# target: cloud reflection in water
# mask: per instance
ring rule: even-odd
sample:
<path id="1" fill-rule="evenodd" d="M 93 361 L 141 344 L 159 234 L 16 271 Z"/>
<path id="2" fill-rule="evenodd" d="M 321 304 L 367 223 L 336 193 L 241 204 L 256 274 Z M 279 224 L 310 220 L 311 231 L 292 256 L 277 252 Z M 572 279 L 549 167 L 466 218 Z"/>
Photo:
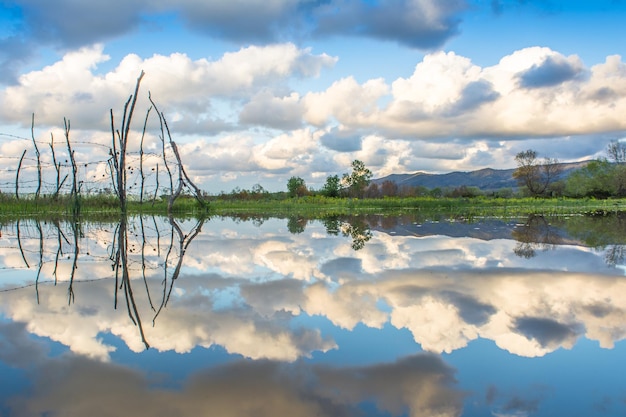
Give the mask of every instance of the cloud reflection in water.
<path id="1" fill-rule="evenodd" d="M 209 222 L 184 252 L 185 259 L 166 306 L 153 325 L 144 325 L 145 338 L 158 351 L 188 352 L 195 347 L 223 346 L 226 350 L 249 358 L 292 361 L 339 346 L 314 326 L 293 328 L 290 320 L 301 315 L 321 316 L 342 329 L 352 329 L 359 324 L 378 329 L 387 323 L 399 329 L 407 328 L 421 348 L 437 353 L 453 351 L 478 338 L 492 339 L 499 347 L 520 356 L 542 356 L 560 347 L 571 348 L 581 336 L 598 341 L 607 349 L 626 336 L 626 282 L 616 269 L 603 263 L 602 255 L 583 246 L 567 245 L 553 249 L 553 254 L 526 259 L 515 255 L 516 241 L 507 239 L 482 240 L 465 237 L 393 235 L 375 230 L 363 248 L 355 252 L 348 237 L 323 233 L 323 223 L 309 222 L 305 230 L 296 234 L 281 233 L 285 226 L 278 218 L 254 228 L 238 228 L 234 221 Z M 136 328 L 123 309 L 112 309 L 115 302 L 110 264 L 95 261 L 106 246 L 92 243 L 108 241 L 100 229 L 84 239 L 93 239 L 87 259 L 78 263 L 73 286 L 75 300 L 68 305 L 64 282 L 71 260 L 57 265 L 58 286 L 52 286 L 52 264 L 43 263 L 37 300 L 30 288 L 0 293 L 1 313 L 17 322 L 25 323 L 30 332 L 62 343 L 75 352 L 106 361 L 114 348 L 102 341 L 100 334 L 110 333 L 119 337 L 134 351 L 144 350 Z M 163 271 L 156 267 L 149 271 L 144 288 L 135 268 L 134 295 L 139 314 L 147 324 L 155 316 L 151 300 L 162 291 Z M 5 251 L 2 261 L 11 266 L 21 262 L 17 251 Z M 35 238 L 21 242 L 29 255 L 40 245 Z M 167 246 L 168 234 L 149 244 Z M 138 266 L 138 252 L 129 254 L 129 264 Z M 159 265 L 159 258 L 152 255 L 151 263 Z M 103 280 L 87 282 L 93 276 Z"/>
<path id="2" fill-rule="evenodd" d="M 137 316 L 130 316 L 121 287 L 111 268 L 111 244 L 115 226 L 83 225 L 77 264 L 68 297 L 73 262 L 72 231 L 68 231 L 59 262 L 55 226 L 23 224 L 20 246 L 8 229 L 3 231 L 3 241 L 0 304 L 0 366 L 27 377 L 32 385 L 6 402 L 15 415 L 107 415 L 117 403 L 127 412 L 139 415 L 184 415 L 209 413 L 223 415 L 410 415 L 457 416 L 478 404 L 491 415 L 531 415 L 547 408 L 553 387 L 508 389 L 500 374 L 496 386 L 477 387 L 468 394 L 455 379 L 460 373 L 443 361 L 490 340 L 498 356 L 538 357 L 573 347 L 583 339 L 597 340 L 606 351 L 626 336 L 626 284 L 621 270 L 605 258 L 611 249 L 593 248 L 571 237 L 550 231 L 550 245 L 534 247 L 533 257 L 517 256 L 518 243 L 507 226 L 471 225 L 459 236 L 430 232 L 413 223 L 392 227 L 394 232 L 359 223 L 359 233 L 340 234 L 339 222 L 309 221 L 294 234 L 283 219 L 268 219 L 251 224 L 222 219 L 209 221 L 183 251 L 164 219 L 145 219 L 152 229 L 146 236 L 135 223 L 129 223 L 128 266 Z M 136 363 L 146 349 L 132 317 L 142 319 L 144 334 L 156 362 L 165 358 L 160 352 L 179 352 L 187 365 L 178 378 Z M 222 349 L 229 359 L 224 363 L 198 361 L 198 353 Z M 41 345 L 48 339 L 66 346 L 72 352 L 50 355 Z M 536 245 L 533 230 L 524 230 L 522 243 Z M 357 352 L 368 360 L 352 361 L 345 356 Z M 377 351 L 381 339 L 387 342 L 385 357 Z M 478 371 L 483 374 L 496 364 L 483 363 Z M 401 348 L 393 343 L 400 333 L 405 337 Z M 364 330 L 377 341 L 363 339 Z M 369 236 L 355 246 L 355 237 Z M 119 363 L 127 355 L 129 366 Z M 326 233 L 328 223 L 336 233 Z M 193 222 L 183 222 L 189 231 Z"/>
<path id="3" fill-rule="evenodd" d="M 296 361 L 288 364 L 269 360 L 248 361 L 242 360 L 207 368 L 203 367 L 187 376 L 181 385 L 173 384 L 162 376 L 118 365 L 69 354 L 54 358 L 48 358 L 40 352 L 37 342 L 28 339 L 23 326 L 1 326 L 0 331 L 2 346 L 13 352 L 23 348 L 30 358 L 32 387 L 25 393 L 7 400 L 6 404 L 14 416 L 57 415 L 94 417 L 116 415 L 152 416 L 159 415 L 192 416 L 203 415 L 236 416 L 250 415 L 259 416 L 290 415 L 305 416 L 353 416 L 362 415 L 361 407 L 372 402 L 380 412 L 401 415 L 408 411 L 410 415 L 459 416 L 465 394 L 455 388 L 454 370 L 433 354 L 422 353 L 390 363 L 359 367 L 332 367 Z M 23 365 L 22 361 L 15 355 L 3 355 L 2 360 L 14 365 Z"/>

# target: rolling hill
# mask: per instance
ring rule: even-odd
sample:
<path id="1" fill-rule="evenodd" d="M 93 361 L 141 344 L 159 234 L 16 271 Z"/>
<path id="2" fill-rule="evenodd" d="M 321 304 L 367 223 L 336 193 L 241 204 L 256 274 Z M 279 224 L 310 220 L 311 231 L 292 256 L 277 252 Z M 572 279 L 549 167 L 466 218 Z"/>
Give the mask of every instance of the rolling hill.
<path id="1" fill-rule="evenodd" d="M 454 188 L 462 186 L 476 187 L 484 191 L 496 190 L 504 188 L 510 188 L 515 189 L 519 186 L 517 182 L 513 177 L 514 169 L 497 170 L 497 169 L 486 168 L 478 170 L 466 172 L 460 171 L 442 174 L 431 174 L 422 172 L 418 172 L 410 174 L 392 174 L 381 178 L 373 179 L 372 182 L 380 185 L 386 181 L 391 181 L 397 184 L 399 187 L 406 186 L 412 187 L 421 186 L 431 189 L 438 188 Z M 574 171 L 587 165 L 589 161 L 569 163 L 561 163 L 562 170 L 559 179 L 565 179 Z"/>

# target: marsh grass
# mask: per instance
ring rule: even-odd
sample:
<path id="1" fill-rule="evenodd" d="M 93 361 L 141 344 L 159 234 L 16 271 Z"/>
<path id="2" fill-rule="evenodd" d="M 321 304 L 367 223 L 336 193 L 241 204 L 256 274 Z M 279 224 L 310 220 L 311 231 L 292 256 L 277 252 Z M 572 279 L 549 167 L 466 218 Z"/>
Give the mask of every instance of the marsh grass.
<path id="1" fill-rule="evenodd" d="M 0 194 L 0 218 L 8 220 L 22 218 L 56 218 L 60 219 L 78 217 L 94 220 L 102 220 L 119 219 L 121 214 L 119 199 L 113 195 L 94 195 L 80 196 L 78 202 L 80 206 L 79 214 L 76 213 L 76 199 L 68 195 L 61 195 L 54 197 L 45 196 L 38 198 L 23 198 L 17 199 L 13 196 L 5 194 Z M 154 201 L 140 203 L 139 201 L 129 200 L 127 204 L 127 214 L 168 215 L 168 201 L 164 199 L 158 199 Z M 174 217 L 205 217 L 208 213 L 206 208 L 200 206 L 195 199 L 186 197 L 178 199 L 172 208 L 171 213 Z"/>
<path id="2" fill-rule="evenodd" d="M 331 198 L 320 196 L 309 196 L 296 198 L 245 200 L 227 200 L 211 197 L 208 208 L 202 206 L 191 196 L 181 196 L 172 209 L 172 215 L 177 216 L 203 217 L 207 215 L 248 215 L 252 217 L 260 215 L 300 215 L 313 218 L 333 215 L 366 214 L 400 215 L 406 213 L 420 213 L 470 219 L 487 217 L 494 218 L 513 218 L 531 215 L 557 216 L 568 215 L 592 215 L 599 216 L 626 212 L 626 199 L 605 200 L 556 198 L 552 199 L 518 198 L 438 198 L 424 197 L 371 199 Z M 26 198 L 17 199 L 7 194 L 0 194 L 0 217 L 21 218 L 71 217 L 74 212 L 75 200 L 69 196 Z M 80 209 L 81 217 L 114 217 L 120 215 L 119 200 L 113 195 L 88 195 L 80 197 Z M 143 201 L 128 199 L 128 214 L 139 214 L 168 215 L 168 202 L 165 197 L 154 201 Z"/>
<path id="3" fill-rule="evenodd" d="M 532 215 L 543 215 L 548 216 L 585 214 L 602 215 L 626 211 L 626 199 L 616 200 L 572 199 L 545 199 L 523 198 L 508 199 L 502 198 L 433 198 L 429 197 L 366 199 L 332 198 L 315 196 L 277 200 L 231 201 L 217 200 L 211 201 L 211 213 L 221 214 L 254 213 L 279 214 L 300 214 L 309 216 L 335 214 L 382 214 L 397 215 L 405 213 L 421 213 L 444 214 L 450 217 L 463 217 L 468 218 L 483 217 L 511 218 Z"/>

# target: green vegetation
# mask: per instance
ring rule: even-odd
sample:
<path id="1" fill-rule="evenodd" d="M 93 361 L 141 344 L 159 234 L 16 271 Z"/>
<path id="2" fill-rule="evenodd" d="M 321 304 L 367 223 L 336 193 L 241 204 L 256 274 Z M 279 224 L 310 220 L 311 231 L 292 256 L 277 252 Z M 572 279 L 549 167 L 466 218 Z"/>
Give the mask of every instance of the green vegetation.
<path id="1" fill-rule="evenodd" d="M 606 153 L 608 158 L 601 158 L 591 161 L 584 167 L 571 173 L 567 178 L 559 178 L 561 166 L 556 159 L 547 158 L 540 163 L 537 158 L 537 152 L 531 149 L 517 154 L 515 159 L 519 166 L 513 174 L 520 186 L 520 190 L 523 194 L 535 197 L 559 197 L 563 196 L 573 198 L 596 198 L 601 199 L 626 197 L 626 143 L 613 141 L 607 146 Z"/>
<path id="2" fill-rule="evenodd" d="M 279 214 L 300 213 L 314 217 L 330 214 L 357 214 L 361 213 L 396 214 L 411 212 L 440 213 L 453 216 L 472 217 L 518 217 L 532 214 L 551 215 L 592 214 L 607 214 L 626 211 L 626 199 L 560 198 L 548 198 L 544 199 L 528 198 L 475 197 L 471 198 L 396 197 L 356 199 L 347 197 L 335 198 L 318 195 L 290 198 L 284 193 L 270 193 L 263 191 L 254 194 L 247 192 L 243 194 L 248 199 L 224 199 L 217 197 L 209 198 L 210 204 L 209 214 L 223 215 L 249 213 L 268 214 Z M 73 200 L 68 197 L 29 199 L 22 198 L 18 200 L 4 193 L 0 198 L 2 209 L 2 217 L 71 217 Z M 102 215 L 120 216 L 119 202 L 115 196 L 109 195 L 87 196 L 81 199 L 81 215 L 87 217 Z M 167 198 L 157 199 L 155 203 L 129 200 L 127 209 L 128 213 L 167 214 Z M 191 196 L 181 196 L 173 207 L 174 216 L 186 214 L 197 216 L 208 214 Z"/>
<path id="3" fill-rule="evenodd" d="M 590 162 L 587 166 L 573 173 L 567 180 L 565 187 L 565 194 L 572 197 L 592 197 L 597 198 L 626 197 L 626 145 L 618 142 L 611 142 L 607 150 L 610 160 L 603 158 Z"/>
<path id="4" fill-rule="evenodd" d="M 0 194 L 3 218 L 36 217 L 113 217 L 125 212 L 129 214 L 148 214 L 180 216 L 232 215 L 253 217 L 267 215 L 302 215 L 314 218 L 321 218 L 333 215 L 364 214 L 397 215 L 407 213 L 421 213 L 434 217 L 440 215 L 467 219 L 485 217 L 513 218 L 534 215 L 608 214 L 626 211 L 626 199 L 606 199 L 615 196 L 623 196 L 619 173 L 626 172 L 626 166 L 605 161 L 595 161 L 573 174 L 561 188 L 577 198 L 565 197 L 554 184 L 557 168 L 547 168 L 545 164 L 557 164 L 549 159 L 542 165 L 537 163 L 536 152 L 531 150 L 518 154 L 519 167 L 517 177 L 525 184 L 520 195 L 509 189 L 486 193 L 475 187 L 460 186 L 452 189 L 428 189 L 424 187 L 402 188 L 388 180 L 379 185 L 370 182 L 372 174 L 360 160 L 352 161 L 352 173 L 329 176 L 323 188 L 319 191 L 308 189 L 303 178 L 292 176 L 287 183 L 287 192 L 268 192 L 258 183 L 249 190 L 237 188 L 230 193 L 223 192 L 216 196 L 203 195 L 199 201 L 197 192 L 194 199 L 190 194 L 181 194 L 174 204 L 170 194 L 149 201 L 129 196 L 121 210 L 119 194 L 109 193 L 90 195 L 78 194 L 20 197 L 16 195 Z M 534 197 L 522 197 L 525 192 Z"/>
<path id="5" fill-rule="evenodd" d="M 80 212 L 75 212 L 76 202 L 74 197 L 69 195 L 49 196 L 42 196 L 38 198 L 17 198 L 13 195 L 0 193 L 0 220 L 7 220 L 26 218 L 85 218 L 91 220 L 104 220 L 119 219 L 121 213 L 119 200 L 116 195 L 108 194 L 81 196 L 79 200 Z M 151 202 L 142 202 L 132 199 L 127 200 L 127 214 L 145 214 L 168 215 L 168 198 L 161 198 Z M 207 214 L 206 208 L 199 205 L 195 199 L 189 196 L 181 196 L 171 208 L 171 214 L 175 217 L 201 217 Z"/>
<path id="6" fill-rule="evenodd" d="M 483 197 L 465 198 L 400 197 L 375 199 L 331 198 L 321 196 L 310 196 L 301 198 L 290 198 L 279 200 L 270 199 L 239 201 L 213 200 L 211 204 L 211 213 L 226 215 L 241 213 L 260 213 L 273 214 L 300 213 L 305 215 L 352 214 L 362 214 L 371 213 L 392 215 L 412 212 L 437 213 L 468 218 L 475 217 L 496 217 L 515 218 L 533 214 L 542 215 L 573 215 L 578 214 L 605 215 L 626 210 L 626 199 L 610 200 L 556 198 L 546 199 L 524 198 L 487 198 Z"/>
<path id="7" fill-rule="evenodd" d="M 340 179 L 338 175 L 327 176 L 326 182 L 321 191 L 321 194 L 327 197 L 331 197 L 332 198 L 340 196 L 341 188 L 341 184 Z"/>
<path id="8" fill-rule="evenodd" d="M 373 175 L 371 171 L 367 168 L 363 162 L 359 160 L 354 160 L 351 165 L 352 167 L 352 172 L 344 174 L 341 182 L 345 185 L 347 194 L 353 197 L 364 198 L 366 188 L 370 185 L 370 181 Z"/>
<path id="9" fill-rule="evenodd" d="M 289 179 L 287 185 L 290 197 L 301 197 L 308 194 L 307 189 L 304 179 L 294 176 Z"/>

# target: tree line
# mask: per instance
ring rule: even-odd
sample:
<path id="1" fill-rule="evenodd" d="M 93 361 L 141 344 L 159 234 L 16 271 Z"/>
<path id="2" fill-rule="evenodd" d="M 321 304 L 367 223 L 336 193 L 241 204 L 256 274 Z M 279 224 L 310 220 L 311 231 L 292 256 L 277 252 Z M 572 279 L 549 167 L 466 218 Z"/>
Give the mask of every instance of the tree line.
<path id="1" fill-rule="evenodd" d="M 561 177 L 563 166 L 557 159 L 547 158 L 540 160 L 536 151 L 531 149 L 518 153 L 515 158 L 518 166 L 513 175 L 518 182 L 522 194 L 533 197 L 548 197 L 599 198 L 626 197 L 626 144 L 618 141 L 611 141 L 607 147 L 606 156 L 590 161 L 583 167 L 573 172 L 565 178 Z"/>
<path id="2" fill-rule="evenodd" d="M 607 146 L 605 157 L 590 161 L 583 167 L 565 176 L 563 172 L 564 165 L 555 158 L 540 158 L 537 151 L 530 149 L 517 153 L 514 159 L 517 165 L 512 175 L 518 185 L 517 189 L 507 188 L 496 190 L 484 191 L 474 186 L 461 185 L 441 188 L 428 188 L 424 186 L 399 185 L 392 181 L 372 182 L 372 173 L 361 160 L 352 160 L 350 172 L 328 176 L 323 186 L 318 190 L 308 187 L 304 179 L 298 176 L 293 176 L 288 179 L 285 192 L 271 193 L 258 184 L 254 185 L 251 190 L 236 188 L 230 193 L 221 193 L 215 198 L 227 200 L 258 200 L 272 198 L 296 198 L 310 196 L 322 196 L 332 198 L 366 198 L 411 197 L 451 198 L 496 197 L 506 198 L 515 197 L 528 197 L 543 198 L 554 197 L 597 198 L 626 197 L 626 143 L 614 141 Z"/>

